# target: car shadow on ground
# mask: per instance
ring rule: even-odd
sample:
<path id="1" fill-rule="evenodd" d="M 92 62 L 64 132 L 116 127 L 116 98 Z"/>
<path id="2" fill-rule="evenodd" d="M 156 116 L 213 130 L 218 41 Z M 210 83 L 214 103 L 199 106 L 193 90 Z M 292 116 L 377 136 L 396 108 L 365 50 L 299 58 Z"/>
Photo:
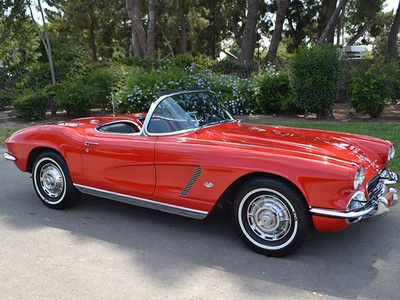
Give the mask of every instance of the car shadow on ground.
<path id="1" fill-rule="evenodd" d="M 398 285 L 398 267 L 393 268 L 397 273 L 382 274 L 376 266 L 377 262 L 390 260 L 400 248 L 398 238 L 400 223 L 400 216 L 398 208 L 388 217 L 379 221 L 355 225 L 345 231 L 332 234 L 312 233 L 301 248 L 293 255 L 283 258 L 267 257 L 253 252 L 243 245 L 235 233 L 229 212 L 219 209 L 203 221 L 195 220 L 88 196 L 84 196 L 78 204 L 70 210 L 60 211 L 49 209 L 43 206 L 37 198 L 26 174 L 21 177 L 20 186 L 7 185 L 0 190 L 0 213 L 14 230 L 33 230 L 45 226 L 61 229 L 69 232 L 79 240 L 96 239 L 110 243 L 132 255 L 134 263 L 155 280 L 167 288 L 170 282 L 178 284 L 195 271 L 206 268 L 228 273 L 235 278 L 235 284 L 242 285 L 242 289 L 253 289 L 255 293 L 272 296 L 267 289 L 268 284 L 277 284 L 284 288 L 289 287 L 326 295 L 347 298 L 355 298 L 368 291 L 368 297 L 381 299 L 398 297 L 399 289 L 391 290 L 371 288 L 378 277 Z M 11 182 L 11 178 L 1 178 L 7 181 Z"/>

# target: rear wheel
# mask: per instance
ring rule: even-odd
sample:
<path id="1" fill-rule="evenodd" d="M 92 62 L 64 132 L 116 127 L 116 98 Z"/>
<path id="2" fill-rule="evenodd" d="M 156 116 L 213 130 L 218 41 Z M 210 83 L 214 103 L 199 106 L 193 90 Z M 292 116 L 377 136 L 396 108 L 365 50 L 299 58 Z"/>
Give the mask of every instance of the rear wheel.
<path id="1" fill-rule="evenodd" d="M 44 152 L 37 157 L 33 165 L 32 177 L 35 190 L 41 201 L 48 207 L 56 209 L 64 209 L 73 205 L 80 197 L 80 193 L 73 185 L 66 162 L 59 154 L 52 152 Z"/>
<path id="2" fill-rule="evenodd" d="M 281 257 L 293 253 L 301 244 L 305 238 L 309 228 L 309 216 L 301 196 L 288 185 L 282 181 L 268 178 L 258 178 L 250 181 L 244 185 L 235 199 L 233 207 L 233 215 L 237 228 L 240 237 L 244 243 L 254 250 L 265 255 Z"/>

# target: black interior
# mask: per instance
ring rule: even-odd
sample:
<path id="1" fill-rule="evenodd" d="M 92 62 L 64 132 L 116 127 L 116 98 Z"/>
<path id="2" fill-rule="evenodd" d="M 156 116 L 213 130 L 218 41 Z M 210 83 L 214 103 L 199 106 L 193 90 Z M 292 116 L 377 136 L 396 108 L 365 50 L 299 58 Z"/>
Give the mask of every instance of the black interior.
<path id="1" fill-rule="evenodd" d="M 137 133 L 140 131 L 138 127 L 134 124 L 129 122 L 116 122 L 118 123 L 107 124 L 99 127 L 98 130 L 101 132 L 108 133 L 127 134 Z"/>

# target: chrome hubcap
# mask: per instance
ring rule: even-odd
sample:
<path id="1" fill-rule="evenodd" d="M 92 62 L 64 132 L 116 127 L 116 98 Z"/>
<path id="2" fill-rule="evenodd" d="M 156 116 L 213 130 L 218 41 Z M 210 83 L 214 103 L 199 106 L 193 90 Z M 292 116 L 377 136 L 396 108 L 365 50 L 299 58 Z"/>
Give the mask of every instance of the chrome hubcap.
<path id="1" fill-rule="evenodd" d="M 262 195 L 255 198 L 250 204 L 247 211 L 247 219 L 250 227 L 255 234 L 261 238 L 268 241 L 276 241 L 283 238 L 290 230 L 292 219 L 289 210 L 277 196 L 268 194 L 269 195 Z"/>
<path id="2" fill-rule="evenodd" d="M 46 195 L 52 198 L 56 198 L 60 196 L 63 192 L 65 184 L 64 182 L 63 175 L 60 169 L 55 165 L 51 163 L 46 163 L 42 168 L 40 172 L 40 184 L 42 188 Z"/>

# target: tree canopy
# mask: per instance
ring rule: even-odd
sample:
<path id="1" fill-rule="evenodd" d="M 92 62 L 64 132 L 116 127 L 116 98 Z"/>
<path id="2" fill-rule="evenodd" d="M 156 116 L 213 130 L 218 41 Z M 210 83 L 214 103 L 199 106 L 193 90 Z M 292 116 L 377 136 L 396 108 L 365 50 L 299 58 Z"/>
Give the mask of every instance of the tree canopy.
<path id="1" fill-rule="evenodd" d="M 160 59 L 180 55 L 208 56 L 214 59 L 226 55 L 244 68 L 251 68 L 256 64 L 272 63 L 282 53 L 295 53 L 299 47 L 319 43 L 335 44 L 341 46 L 363 43 L 374 44 L 385 53 L 397 56 L 397 41 L 399 17 L 394 18 L 394 12 L 383 13 L 384 0 L 214 0 L 73 0 L 4 0 L 0 5 L 0 60 L 3 65 L 17 65 L 28 66 L 37 62 L 84 61 L 103 62 L 134 57 L 143 58 L 154 57 Z M 384 40 L 390 45 L 381 47 Z"/>

